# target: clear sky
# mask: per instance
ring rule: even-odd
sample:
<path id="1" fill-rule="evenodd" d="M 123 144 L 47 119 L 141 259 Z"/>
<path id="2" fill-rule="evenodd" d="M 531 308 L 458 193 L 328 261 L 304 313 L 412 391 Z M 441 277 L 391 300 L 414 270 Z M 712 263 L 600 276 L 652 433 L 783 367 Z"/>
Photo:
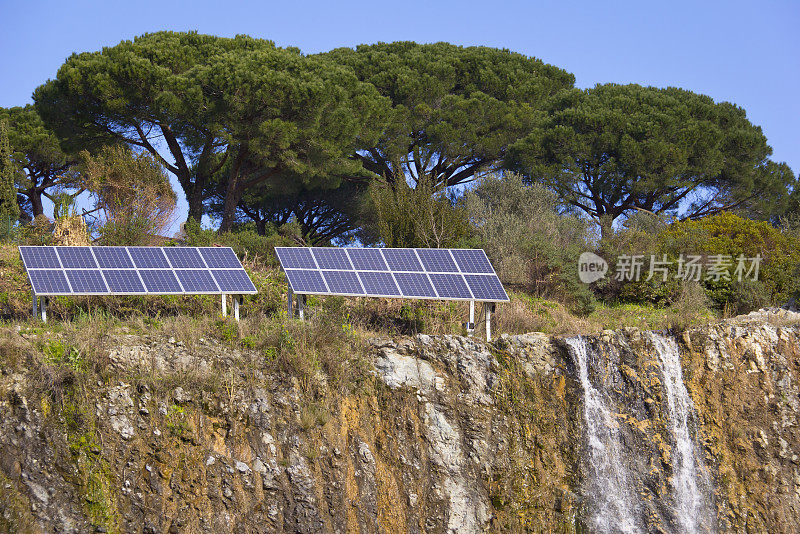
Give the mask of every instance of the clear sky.
<path id="1" fill-rule="evenodd" d="M 279 46 L 296 46 L 309 53 L 379 41 L 407 40 L 501 47 L 534 56 L 574 73 L 579 88 L 610 82 L 680 87 L 709 95 L 718 101 L 731 101 L 746 109 L 750 121 L 762 127 L 778 161 L 786 161 L 797 174 L 800 167 L 800 0 L 722 1 L 597 1 L 438 1 L 372 2 L 343 0 L 262 2 L 222 1 L 107 1 L 0 0 L 0 107 L 29 104 L 33 89 L 51 77 L 71 52 L 94 51 L 146 32 L 165 30 L 191 30 L 223 36 L 243 34 L 274 40 Z"/>

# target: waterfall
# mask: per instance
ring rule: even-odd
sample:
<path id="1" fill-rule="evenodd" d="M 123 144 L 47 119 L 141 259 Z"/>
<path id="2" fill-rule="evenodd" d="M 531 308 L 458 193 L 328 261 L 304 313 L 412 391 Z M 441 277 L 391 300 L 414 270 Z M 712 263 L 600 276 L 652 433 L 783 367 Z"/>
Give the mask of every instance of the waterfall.
<path id="1" fill-rule="evenodd" d="M 601 392 L 592 385 L 589 378 L 588 345 L 583 337 L 565 339 L 571 349 L 576 360 L 584 393 L 584 413 L 589 447 L 590 475 L 587 481 L 587 496 L 592 507 L 591 522 L 595 532 L 609 533 L 613 532 L 636 533 L 641 531 L 636 522 L 636 500 L 632 497 L 626 465 L 621 456 L 621 447 L 618 423 Z"/>
<path id="2" fill-rule="evenodd" d="M 693 411 L 693 405 L 683 381 L 679 350 L 675 340 L 650 332 L 650 338 L 656 350 L 663 374 L 663 384 L 669 415 L 669 423 L 674 442 L 673 453 L 671 459 L 673 470 L 673 486 L 675 505 L 675 519 L 681 533 L 714 532 L 714 520 L 706 497 L 710 492 L 708 482 L 701 463 L 699 466 L 695 451 L 695 445 L 690 432 L 690 423 Z"/>

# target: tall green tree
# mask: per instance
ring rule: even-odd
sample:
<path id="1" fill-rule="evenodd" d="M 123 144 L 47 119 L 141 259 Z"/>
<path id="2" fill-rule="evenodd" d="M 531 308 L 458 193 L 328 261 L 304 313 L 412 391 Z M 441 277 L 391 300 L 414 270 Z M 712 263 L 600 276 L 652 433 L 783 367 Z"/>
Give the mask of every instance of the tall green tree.
<path id="1" fill-rule="evenodd" d="M 634 210 L 644 210 L 656 213 L 679 213 L 684 217 L 695 218 L 752 204 L 759 199 L 768 201 L 785 197 L 793 175 L 786 165 L 778 165 L 767 158 L 772 152 L 762 131 L 748 120 L 744 110 L 730 103 L 715 103 L 710 97 L 675 88 L 662 89 L 635 85 L 608 84 L 589 89 L 564 92 L 552 101 L 552 115 L 510 148 L 506 158 L 506 167 L 520 171 L 532 181 L 542 182 L 557 192 L 562 199 L 596 219 L 605 235 L 615 219 Z"/>
<path id="2" fill-rule="evenodd" d="M 76 158 L 64 152 L 60 145 L 60 141 L 54 132 L 47 128 L 33 106 L 28 105 L 24 107 L 15 107 L 7 109 L 0 108 L 0 120 L 6 120 L 8 128 L 8 137 L 11 148 L 11 158 L 16 166 L 21 172 L 16 181 L 17 192 L 21 197 L 25 218 L 33 218 L 44 213 L 43 199 L 48 198 L 53 202 L 56 195 L 64 189 L 74 188 L 76 181 L 75 165 Z"/>
<path id="3" fill-rule="evenodd" d="M 493 168 L 501 161 L 508 146 L 530 130 L 540 120 L 544 101 L 559 91 L 573 86 L 574 78 L 572 74 L 534 58 L 504 50 L 485 47 L 462 47 L 446 43 L 422 44 L 411 42 L 396 42 L 337 49 L 322 55 L 354 69 L 359 78 L 375 86 L 382 95 L 390 99 L 392 110 L 387 126 L 376 143 L 356 153 L 366 168 L 390 183 L 406 178 L 415 188 L 422 180 L 433 191 L 470 181 L 483 172 Z"/>
<path id="4" fill-rule="evenodd" d="M 11 150 L 8 135 L 8 121 L 4 118 L 0 118 L 0 227 L 0 231 L 4 231 L 16 222 L 19 218 L 20 212 L 17 197 L 15 183 L 18 174 L 16 166 L 11 157 Z"/>
<path id="5" fill-rule="evenodd" d="M 34 94 L 35 105 L 47 124 L 61 136 L 69 149 L 93 149 L 99 146 L 120 141 L 147 151 L 175 176 L 183 189 L 189 205 L 189 217 L 199 220 L 203 213 L 203 191 L 207 183 L 226 161 L 228 139 L 219 122 L 209 116 L 214 106 L 208 99 L 214 95 L 202 86 L 203 78 L 197 75 L 217 56 L 233 51 L 276 48 L 272 42 L 241 36 L 231 39 L 193 33 L 160 32 L 144 35 L 97 52 L 73 54 L 59 70 L 57 76 L 37 89 Z"/>

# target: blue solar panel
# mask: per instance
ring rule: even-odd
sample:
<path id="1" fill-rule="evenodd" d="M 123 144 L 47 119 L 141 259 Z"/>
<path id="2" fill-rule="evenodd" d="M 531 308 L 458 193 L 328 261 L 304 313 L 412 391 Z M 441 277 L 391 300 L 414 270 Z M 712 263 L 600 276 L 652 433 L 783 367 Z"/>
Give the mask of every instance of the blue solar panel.
<path id="1" fill-rule="evenodd" d="M 495 301 L 507 301 L 509 300 L 499 280 L 496 275 L 477 275 L 465 274 L 464 277 L 472 292 L 476 300 Z"/>
<path id="2" fill-rule="evenodd" d="M 211 270 L 212 274 L 222 292 L 227 293 L 255 293 L 256 289 L 246 272 L 242 269 L 226 269 L 224 270 Z"/>
<path id="3" fill-rule="evenodd" d="M 358 277 L 354 271 L 337 271 L 327 270 L 322 272 L 329 289 L 329 292 L 346 295 L 366 295 L 360 284 Z"/>
<path id="4" fill-rule="evenodd" d="M 144 293 L 145 289 L 136 270 L 119 270 L 102 270 L 103 274 L 111 292 L 116 293 Z"/>
<path id="5" fill-rule="evenodd" d="M 70 294 L 70 287 L 62 270 L 50 270 L 42 269 L 40 270 L 29 270 L 28 275 L 35 294 L 43 295 L 52 294 Z"/>
<path id="6" fill-rule="evenodd" d="M 65 271 L 68 280 L 72 288 L 72 293 L 83 293 L 87 294 L 94 293 L 108 293 L 108 288 L 99 270 L 95 269 L 71 269 Z"/>
<path id="7" fill-rule="evenodd" d="M 45 268 L 50 269 L 54 268 L 57 269 L 61 267 L 58 257 L 53 247 L 25 246 L 18 247 L 26 269 L 30 269 Z"/>
<path id="8" fill-rule="evenodd" d="M 462 273 L 495 273 L 483 250 L 461 249 L 452 249 L 452 253 Z"/>
<path id="9" fill-rule="evenodd" d="M 182 289 L 177 280 L 174 274 L 171 270 L 166 270 L 161 269 L 157 270 L 143 270 L 139 271 L 142 279 L 149 293 L 181 293 Z"/>
<path id="10" fill-rule="evenodd" d="M 70 269 L 93 269 L 98 267 L 91 250 L 90 247 L 55 247 L 61 261 L 62 267 Z"/>
<path id="11" fill-rule="evenodd" d="M 383 249 L 382 251 L 385 259 L 391 271 L 423 271 L 423 268 L 418 259 L 413 249 Z"/>
<path id="12" fill-rule="evenodd" d="M 471 300 L 472 296 L 461 274 L 434 274 L 429 275 L 432 282 L 439 296 L 443 298 L 460 299 Z"/>
<path id="13" fill-rule="evenodd" d="M 450 253 L 449 249 L 415 249 L 426 271 L 431 272 L 457 272 L 459 271 Z"/>
<path id="14" fill-rule="evenodd" d="M 215 281 L 210 272 L 204 269 L 176 269 L 175 272 L 183 288 L 184 292 L 189 293 L 218 293 L 219 289 Z"/>
<path id="15" fill-rule="evenodd" d="M 387 272 L 362 271 L 357 273 L 367 294 L 371 296 L 382 296 L 386 297 L 397 296 L 403 296 L 397 286 L 391 273 Z"/>
<path id="16" fill-rule="evenodd" d="M 164 247 L 163 250 L 173 268 L 204 268 L 205 264 L 197 249 L 193 247 Z"/>
<path id="17" fill-rule="evenodd" d="M 316 270 L 294 269 L 287 269 L 285 272 L 292 290 L 299 293 L 324 293 L 328 292 L 320 271 Z"/>
<path id="18" fill-rule="evenodd" d="M 212 269 L 224 269 L 226 268 L 241 269 L 241 264 L 238 258 L 232 249 L 227 247 L 203 247 L 199 249 L 201 255 L 205 261 L 207 266 Z"/>
<path id="19" fill-rule="evenodd" d="M 345 249 L 353 265 L 356 270 L 373 271 L 387 271 L 388 269 L 380 249 L 368 248 L 352 248 L 350 249 Z"/>
<path id="20" fill-rule="evenodd" d="M 134 266 L 125 247 L 93 247 L 93 251 L 96 259 L 100 267 L 104 269 L 110 268 L 113 269 L 122 269 L 133 268 Z"/>
<path id="21" fill-rule="evenodd" d="M 352 267 L 344 249 L 316 247 L 311 249 L 313 255 L 320 269 L 352 270 Z"/>
<path id="22" fill-rule="evenodd" d="M 170 267 L 169 263 L 159 247 L 128 247 L 128 250 L 137 268 L 146 269 L 162 269 Z"/>
<path id="23" fill-rule="evenodd" d="M 283 268 L 315 269 L 317 266 L 313 258 L 309 249 L 297 247 L 276 247 L 275 251 Z"/>
<path id="24" fill-rule="evenodd" d="M 404 297 L 419 297 L 436 298 L 437 296 L 426 274 L 422 273 L 395 273 L 394 276 Z"/>

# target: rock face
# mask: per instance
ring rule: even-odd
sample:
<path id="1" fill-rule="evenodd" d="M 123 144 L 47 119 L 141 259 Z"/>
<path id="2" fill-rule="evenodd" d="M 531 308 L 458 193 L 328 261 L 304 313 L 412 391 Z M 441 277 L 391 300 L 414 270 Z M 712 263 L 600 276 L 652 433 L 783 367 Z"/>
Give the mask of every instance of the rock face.
<path id="1" fill-rule="evenodd" d="M 468 338 L 444 336 L 372 341 L 373 377 L 354 390 L 316 394 L 292 376 L 268 377 L 238 363 L 249 355 L 217 344 L 195 352 L 171 342 L 148 342 L 137 336 L 121 337 L 96 387 L 67 391 L 61 399 L 40 393 L 37 377 L 22 364 L 4 365 L 0 386 L 0 532 L 400 532 L 463 533 L 493 531 L 593 532 L 592 471 L 585 391 L 576 357 L 567 341 L 536 333 L 502 337 L 491 346 Z M 683 532 L 679 486 L 691 448 L 711 520 L 702 530 L 725 532 L 795 532 L 800 520 L 800 437 L 797 418 L 800 407 L 800 325 L 775 326 L 763 314 L 665 337 L 677 346 L 688 409 L 684 420 L 676 421 L 675 391 L 665 389 L 665 368 L 650 333 L 627 329 L 587 338 L 586 380 L 602 395 L 618 445 L 618 455 L 633 499 L 630 532 Z M 209 383 L 207 376 L 222 361 L 232 372 Z M 26 341 L 6 339 L 23 348 Z"/>

